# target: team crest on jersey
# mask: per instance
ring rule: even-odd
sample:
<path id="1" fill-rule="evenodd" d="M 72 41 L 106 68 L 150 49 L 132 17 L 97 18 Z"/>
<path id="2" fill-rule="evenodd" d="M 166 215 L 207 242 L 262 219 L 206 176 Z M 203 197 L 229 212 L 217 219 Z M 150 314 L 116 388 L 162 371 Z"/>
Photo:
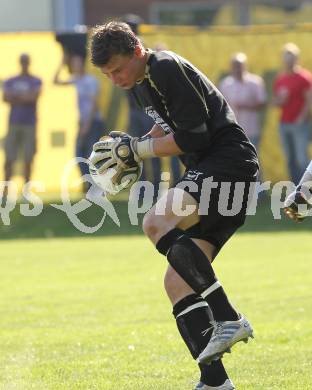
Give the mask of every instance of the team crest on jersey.
<path id="1" fill-rule="evenodd" d="M 203 173 L 195 170 L 189 170 L 187 174 L 184 178 L 186 180 L 198 180 L 199 176 L 203 175 Z"/>
<path id="2" fill-rule="evenodd" d="M 169 125 L 165 122 L 157 112 L 157 111 L 154 110 L 152 106 L 147 106 L 149 107 L 145 107 L 145 110 L 146 114 L 150 116 L 154 121 L 157 125 L 161 126 L 165 133 L 168 134 L 173 132 L 173 131 Z"/>

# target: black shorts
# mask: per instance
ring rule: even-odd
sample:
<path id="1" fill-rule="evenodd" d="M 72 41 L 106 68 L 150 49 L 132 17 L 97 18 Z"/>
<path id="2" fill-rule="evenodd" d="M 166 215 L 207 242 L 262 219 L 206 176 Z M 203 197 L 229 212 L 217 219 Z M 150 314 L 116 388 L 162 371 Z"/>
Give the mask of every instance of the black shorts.
<path id="1" fill-rule="evenodd" d="M 187 169 L 181 179 L 176 183 L 174 187 L 181 188 L 190 194 L 196 200 L 199 205 L 199 210 L 200 222 L 185 230 L 190 237 L 206 240 L 216 247 L 216 255 L 223 246 L 236 231 L 240 227 L 244 224 L 246 217 L 248 201 L 252 197 L 254 186 L 252 183 L 256 182 L 258 173 L 258 166 L 249 166 L 245 171 L 241 169 L 234 175 L 226 175 L 215 169 L 210 161 L 203 162 L 194 169 Z"/>

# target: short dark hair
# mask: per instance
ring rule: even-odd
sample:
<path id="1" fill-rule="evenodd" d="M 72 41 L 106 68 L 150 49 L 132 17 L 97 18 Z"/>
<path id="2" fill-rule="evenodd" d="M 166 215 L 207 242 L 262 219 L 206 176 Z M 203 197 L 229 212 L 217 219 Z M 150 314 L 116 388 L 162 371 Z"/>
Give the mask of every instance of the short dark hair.
<path id="1" fill-rule="evenodd" d="M 102 25 L 98 25 L 92 30 L 90 46 L 91 62 L 97 67 L 105 65 L 108 63 L 113 55 L 132 55 L 134 52 L 139 40 L 133 32 L 127 23 L 112 21 Z"/>

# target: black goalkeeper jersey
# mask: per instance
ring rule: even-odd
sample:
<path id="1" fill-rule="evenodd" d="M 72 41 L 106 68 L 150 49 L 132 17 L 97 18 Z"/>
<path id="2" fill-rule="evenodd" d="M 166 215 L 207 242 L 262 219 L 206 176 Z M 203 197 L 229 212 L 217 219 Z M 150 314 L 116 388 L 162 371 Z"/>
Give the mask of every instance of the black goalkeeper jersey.
<path id="1" fill-rule="evenodd" d="M 248 166 L 258 167 L 257 155 L 255 149 L 248 139 L 243 130 L 237 123 L 233 112 L 223 96 L 209 79 L 193 65 L 185 59 L 170 51 L 162 51 L 158 52 L 151 52 L 146 67 L 145 76 L 143 80 L 130 89 L 138 103 L 153 120 L 167 133 L 173 132 L 175 141 L 184 154 L 180 157 L 187 168 L 195 168 L 200 161 L 208 159 L 219 166 L 219 171 L 225 170 L 228 174 L 233 168 L 236 172 Z"/>

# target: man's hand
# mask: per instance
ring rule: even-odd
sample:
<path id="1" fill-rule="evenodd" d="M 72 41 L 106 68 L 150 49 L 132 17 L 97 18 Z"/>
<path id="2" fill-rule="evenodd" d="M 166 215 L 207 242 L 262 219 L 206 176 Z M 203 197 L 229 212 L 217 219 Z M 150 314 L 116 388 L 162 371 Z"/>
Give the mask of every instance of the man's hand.
<path id="1" fill-rule="evenodd" d="M 309 213 L 312 208 L 312 204 L 308 202 L 308 198 L 305 193 L 307 189 L 308 193 L 310 191 L 306 187 L 304 192 L 300 187 L 296 191 L 290 194 L 285 201 L 284 206 L 284 211 L 287 216 L 288 217 L 296 222 L 302 222 Z"/>
<path id="2" fill-rule="evenodd" d="M 111 148 L 112 156 L 116 161 L 118 165 L 124 165 L 127 167 L 132 167 L 137 165 L 141 160 L 137 153 L 137 143 L 138 139 L 137 137 L 133 137 L 126 133 L 117 131 L 113 131 L 108 134 L 113 138 L 119 141 Z"/>
<path id="3" fill-rule="evenodd" d="M 105 137 L 93 145 L 93 152 L 90 157 L 90 161 L 96 168 L 99 174 L 103 173 L 104 171 L 112 166 L 116 165 L 120 168 L 127 168 L 131 167 L 136 166 L 140 159 L 136 153 L 134 146 L 136 139 L 132 137 L 125 133 L 119 132 L 111 132 L 109 137 Z"/>

